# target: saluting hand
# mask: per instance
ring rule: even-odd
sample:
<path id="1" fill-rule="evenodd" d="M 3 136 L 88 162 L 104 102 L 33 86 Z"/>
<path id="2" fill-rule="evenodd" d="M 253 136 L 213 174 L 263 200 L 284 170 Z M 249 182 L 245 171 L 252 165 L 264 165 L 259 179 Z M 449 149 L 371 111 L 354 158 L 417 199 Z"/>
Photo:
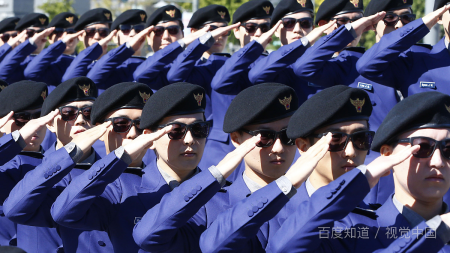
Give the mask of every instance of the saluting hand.
<path id="1" fill-rule="evenodd" d="M 63 41 L 61 42 L 67 43 L 67 42 L 72 40 L 78 37 L 79 36 L 80 36 L 84 33 L 86 32 L 84 30 L 80 30 L 82 31 L 79 31 L 75 33 L 71 34 L 67 34 L 63 36 L 61 40 Z"/>
<path id="2" fill-rule="evenodd" d="M 147 35 L 154 29 L 154 26 L 151 26 L 143 30 L 130 39 L 129 44 L 130 46 L 135 52 L 139 50 L 144 42 L 145 42 L 146 36 Z"/>
<path id="3" fill-rule="evenodd" d="M 324 34 L 324 32 L 336 23 L 336 20 L 333 20 L 324 25 L 314 28 L 309 34 L 305 36 L 311 44 L 312 44 Z"/>
<path id="4" fill-rule="evenodd" d="M 42 117 L 35 119 L 33 119 L 26 123 L 19 131 L 20 135 L 24 139 L 25 143 L 29 143 L 36 132 L 37 132 L 44 127 L 50 122 L 58 115 L 59 115 L 59 110 L 57 109 L 53 111 L 52 111 L 48 114 Z"/>
<path id="5" fill-rule="evenodd" d="M 55 29 L 54 27 L 50 27 L 39 33 L 36 33 L 31 39 L 35 45 L 35 46 L 39 48 L 40 46 L 41 45 L 47 42 L 47 41 L 45 38 L 49 36 L 54 30 Z"/>
<path id="6" fill-rule="evenodd" d="M 73 138 L 71 142 L 75 143 L 83 152 L 85 154 L 86 154 L 90 151 L 93 144 L 101 137 L 105 134 L 108 128 L 111 124 L 111 121 L 107 121 L 100 125 L 98 125 L 77 135 Z"/>
<path id="7" fill-rule="evenodd" d="M 212 37 L 217 40 L 220 36 L 224 35 L 230 31 L 235 28 L 238 28 L 240 26 L 240 22 L 237 23 L 232 25 L 231 25 L 223 27 L 220 27 L 212 31 L 211 32 Z"/>
<path id="8" fill-rule="evenodd" d="M 114 30 L 110 32 L 110 34 L 98 42 L 98 43 L 102 48 L 104 53 L 106 52 L 107 46 L 107 45 L 117 33 L 118 31 L 116 30 Z"/>
<path id="9" fill-rule="evenodd" d="M 450 4 L 446 4 L 446 5 L 424 16 L 422 19 L 425 25 L 430 29 L 438 22 L 441 17 L 446 11 L 450 10 Z"/>
<path id="10" fill-rule="evenodd" d="M 216 167 L 221 173 L 224 177 L 225 178 L 229 177 L 231 174 L 237 167 L 241 162 L 244 157 L 252 150 L 256 147 L 256 145 L 260 140 L 260 135 L 258 135 L 246 140 L 238 147 L 233 151 L 227 154 L 219 163 Z"/>
<path id="11" fill-rule="evenodd" d="M 352 23 L 352 26 L 358 36 L 367 31 L 376 29 L 373 27 L 381 20 L 385 17 L 386 13 L 386 12 L 382 11 L 384 12 L 379 12 L 375 14 L 368 17 L 364 17 Z"/>
<path id="12" fill-rule="evenodd" d="M 23 31 L 16 36 L 15 38 L 11 38 L 7 43 L 13 48 L 15 48 L 16 47 L 18 42 L 20 41 L 24 41 L 27 33 L 27 31 L 25 30 Z"/>
<path id="13" fill-rule="evenodd" d="M 193 33 L 191 33 L 183 38 L 182 40 L 185 44 L 187 46 L 197 39 L 203 35 L 207 33 L 210 27 L 209 25 L 204 25 L 206 26 L 201 29 L 200 29 Z"/>
<path id="14" fill-rule="evenodd" d="M 309 176 L 315 168 L 320 160 L 323 158 L 328 151 L 330 143 L 332 139 L 332 135 L 333 134 L 329 133 L 325 136 L 324 136 L 317 142 L 312 146 L 303 154 L 301 154 L 301 157 L 293 164 L 285 175 L 291 182 L 294 187 L 298 189 L 301 185 Z"/>
<path id="15" fill-rule="evenodd" d="M 389 174 L 391 169 L 395 166 L 399 164 L 407 159 L 412 157 L 412 154 L 416 152 L 421 148 L 418 144 L 414 146 L 408 147 L 403 150 L 397 154 L 388 156 L 381 156 L 377 158 L 368 165 L 367 166 L 366 176 L 368 181 L 371 188 L 375 186 L 378 182 L 381 177 Z"/>
<path id="16" fill-rule="evenodd" d="M 264 48 L 272 41 L 272 37 L 275 32 L 281 24 L 283 22 L 280 20 L 268 31 L 267 32 L 262 34 L 257 40 L 263 47 Z"/>
<path id="17" fill-rule="evenodd" d="M 14 113 L 12 110 L 11 112 L 10 112 L 5 116 L 0 119 L 0 130 L 5 126 L 8 121 L 12 120 L 12 117 Z M 3 136 L 4 132 L 0 131 L 0 137 Z"/>

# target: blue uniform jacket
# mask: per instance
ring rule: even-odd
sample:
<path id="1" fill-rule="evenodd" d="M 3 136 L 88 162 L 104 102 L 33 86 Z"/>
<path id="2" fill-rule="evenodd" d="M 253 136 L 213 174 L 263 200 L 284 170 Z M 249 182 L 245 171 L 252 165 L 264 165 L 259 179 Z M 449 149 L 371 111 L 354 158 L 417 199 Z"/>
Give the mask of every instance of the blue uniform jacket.
<path id="1" fill-rule="evenodd" d="M 69 79 L 76 77 L 83 76 L 87 76 L 88 73 L 93 67 L 96 63 L 98 58 L 102 55 L 103 51 L 102 47 L 98 43 L 94 43 L 94 44 L 83 50 L 75 58 L 66 70 L 65 74 L 63 76 L 61 81 L 63 82 Z"/>
<path id="2" fill-rule="evenodd" d="M 50 213 L 50 209 L 54 201 L 58 196 L 71 182 L 76 177 L 85 171 L 91 165 L 87 164 L 75 164 L 71 157 L 64 148 L 55 151 L 54 148 L 48 150 L 42 163 L 33 170 L 26 174 L 24 178 L 17 184 L 4 204 L 4 211 L 7 217 L 13 221 L 28 226 L 24 226 L 33 236 L 26 237 L 22 238 L 18 227 L 18 246 L 21 247 L 20 240 L 22 239 L 26 240 L 26 245 L 36 251 L 33 252 L 51 252 L 55 250 L 49 244 L 41 244 L 42 240 L 52 233 L 57 231 L 56 236 L 61 237 L 65 252 L 112 252 L 112 246 L 106 233 L 99 231 L 84 231 L 60 226 L 53 221 Z M 38 226 L 43 230 L 47 230 L 47 234 L 42 232 L 33 234 L 34 228 L 29 226 Z M 101 159 L 95 152 L 95 160 Z"/>
<path id="3" fill-rule="evenodd" d="M 12 159 L 18 154 L 22 151 L 22 147 L 13 139 L 12 134 L 6 134 L 0 138 L 0 166 L 4 165 L 6 163 Z"/>
<path id="4" fill-rule="evenodd" d="M 48 85 L 49 93 L 58 85 L 62 82 L 62 78 L 67 69 L 74 59 L 74 56 L 66 55 L 63 54 L 66 48 L 66 44 L 61 40 L 59 40 L 45 49 L 32 60 L 27 66 L 24 71 L 24 79 L 29 80 L 44 82 Z"/>
<path id="5" fill-rule="evenodd" d="M 8 43 L 6 43 L 1 46 L 0 47 L 0 62 L 3 61 L 3 60 L 8 53 L 11 52 L 12 48 Z"/>
<path id="6" fill-rule="evenodd" d="M 167 74 L 173 62 L 182 51 L 183 53 L 183 47 L 177 42 L 175 42 L 170 44 L 164 48 L 158 51 L 151 56 L 146 59 L 140 66 L 138 66 L 133 74 L 134 80 L 141 83 L 147 84 L 154 92 L 165 86 L 169 84 L 167 78 Z"/>
<path id="7" fill-rule="evenodd" d="M 438 42 L 429 53 L 409 51 L 406 53 L 402 53 L 413 45 L 427 34 L 429 30 L 422 20 L 423 19 L 419 19 L 401 28 L 386 35 L 360 58 L 357 63 L 357 69 L 361 75 L 376 81 L 400 90 L 405 97 L 416 93 L 428 91 L 438 91 L 446 94 L 450 94 L 450 87 L 447 76 L 441 73 L 447 73 L 450 69 L 450 57 L 449 52 L 445 45 L 445 38 Z"/>
<path id="8" fill-rule="evenodd" d="M 297 209 L 284 223 L 278 231 L 269 241 L 269 251 L 274 252 L 384 252 L 438 252 L 445 245 L 439 237 L 429 238 L 431 231 L 423 234 L 414 234 L 414 229 L 410 229 L 409 224 L 393 205 L 391 197 L 377 212 L 355 209 L 357 205 L 369 191 L 369 185 L 365 176 L 360 170 L 355 169 L 346 173 L 328 185 L 317 190 L 311 197 L 311 201 L 302 203 Z M 397 240 L 389 235 L 386 230 L 391 227 L 408 229 L 406 232 L 409 236 L 400 237 L 400 231 Z M 422 222 L 416 228 L 423 230 L 427 228 L 426 222 Z M 442 252 L 449 252 L 447 249 Z"/>
<path id="9" fill-rule="evenodd" d="M 133 81 L 133 74 L 137 67 L 146 59 L 142 57 L 132 57 L 134 53 L 134 50 L 126 47 L 126 44 L 122 44 L 122 45 L 115 49 L 111 50 L 105 55 L 100 58 L 97 62 L 90 70 L 87 76 L 96 83 L 97 87 L 99 91 L 99 96 L 105 90 L 115 84 L 123 82 L 129 82 Z"/>
<path id="10" fill-rule="evenodd" d="M 79 229 L 107 231 L 114 248 L 114 252 L 138 252 L 139 248 L 133 240 L 132 231 L 134 226 L 148 210 L 158 203 L 164 194 L 171 191 L 169 186 L 158 171 L 155 160 L 144 169 L 140 180 L 123 173 L 128 165 L 116 156 L 113 151 L 102 159 L 98 161 L 88 170 L 73 180 L 71 184 L 62 192 L 54 203 L 51 212 L 55 221 L 64 226 Z"/>
<path id="11" fill-rule="evenodd" d="M 29 40 L 22 43 L 5 56 L 5 57 L 0 63 L 0 78 L 10 84 L 23 80 L 24 80 L 24 71 L 29 63 L 36 55 L 29 55 L 38 48 L 34 45 L 30 44 Z"/>
<path id="12" fill-rule="evenodd" d="M 212 103 L 215 103 L 211 99 L 211 82 L 216 73 L 224 64 L 227 59 L 229 59 L 228 54 L 213 54 L 207 59 L 202 59 L 202 54 L 210 48 L 207 44 L 202 44 L 198 38 L 188 46 L 184 52 L 180 53 L 176 59 L 173 62 L 167 74 L 167 79 L 169 83 L 186 82 L 202 86 L 206 91 L 205 98 L 206 96 L 206 103 L 205 116 L 208 121 L 213 120 L 212 111 Z"/>

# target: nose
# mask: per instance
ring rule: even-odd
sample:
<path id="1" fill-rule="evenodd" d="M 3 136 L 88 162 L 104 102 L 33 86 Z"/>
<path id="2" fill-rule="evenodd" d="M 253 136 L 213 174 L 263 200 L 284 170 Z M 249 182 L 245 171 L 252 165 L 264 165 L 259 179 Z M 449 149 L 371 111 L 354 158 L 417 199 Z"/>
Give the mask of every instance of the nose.
<path id="1" fill-rule="evenodd" d="M 189 146 L 193 145 L 194 141 L 194 139 L 190 131 L 187 131 L 187 132 L 183 140 L 185 145 L 188 146 Z"/>
<path id="2" fill-rule="evenodd" d="M 430 163 L 430 167 L 439 168 L 443 168 L 445 164 L 442 158 L 441 154 L 441 150 L 438 148 L 436 148 L 436 149 L 432 156 L 431 155 Z"/>
<path id="3" fill-rule="evenodd" d="M 96 33 L 94 35 L 93 39 L 98 40 L 102 39 L 101 38 L 98 31 L 96 31 Z"/>
<path id="4" fill-rule="evenodd" d="M 136 35 L 137 34 L 135 30 L 133 29 L 132 29 L 129 34 L 129 37 L 132 37 Z"/>
<path id="5" fill-rule="evenodd" d="M 133 125 L 127 133 L 126 135 L 126 139 L 134 139 L 139 136 L 139 134 L 137 130 L 135 125 Z"/>
<path id="6" fill-rule="evenodd" d="M 272 149 L 271 152 L 275 154 L 279 154 L 284 153 L 284 147 L 279 138 L 278 138 L 274 141 L 276 142 L 272 145 Z"/>
<path id="7" fill-rule="evenodd" d="M 75 125 L 80 126 L 86 125 L 87 123 L 87 122 L 81 113 L 78 113 L 78 115 L 76 119 L 75 120 Z"/>
<path id="8" fill-rule="evenodd" d="M 342 152 L 345 158 L 353 158 L 357 155 L 356 154 L 352 141 L 353 140 L 349 140 L 346 147 L 345 148 L 343 152 Z"/>
<path id="9" fill-rule="evenodd" d="M 170 38 L 168 30 L 165 30 L 162 36 L 162 39 L 164 39 L 168 40 Z"/>
<path id="10" fill-rule="evenodd" d="M 260 37 L 262 34 L 261 28 L 258 28 L 255 33 L 254 36 L 255 37 Z"/>
<path id="11" fill-rule="evenodd" d="M 301 29 L 299 21 L 298 23 L 297 21 L 294 27 L 293 32 L 300 33 Z"/>
<path id="12" fill-rule="evenodd" d="M 399 28 L 403 27 L 403 23 L 401 21 L 399 16 L 399 20 L 395 26 L 395 29 L 399 29 Z"/>

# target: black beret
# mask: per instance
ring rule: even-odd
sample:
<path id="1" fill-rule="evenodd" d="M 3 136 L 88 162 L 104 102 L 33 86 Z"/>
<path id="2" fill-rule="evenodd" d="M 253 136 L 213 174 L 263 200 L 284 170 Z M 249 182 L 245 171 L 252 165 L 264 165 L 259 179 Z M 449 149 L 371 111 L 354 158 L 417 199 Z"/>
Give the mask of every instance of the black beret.
<path id="1" fill-rule="evenodd" d="M 272 14 L 274 9 L 273 5 L 270 1 L 264 0 L 252 0 L 243 4 L 234 12 L 233 17 L 233 24 L 240 22 L 243 22 L 252 19 L 259 19 L 270 18 Z"/>
<path id="2" fill-rule="evenodd" d="M 45 14 L 39 13 L 30 13 L 21 18 L 19 22 L 17 24 L 15 28 L 15 30 L 21 31 L 29 27 L 47 27 L 49 23 L 49 19 Z"/>
<path id="3" fill-rule="evenodd" d="M 49 25 L 49 27 L 64 28 L 74 27 L 78 20 L 78 18 L 75 14 L 68 12 L 64 12 L 55 16 L 51 21 Z"/>
<path id="4" fill-rule="evenodd" d="M 317 12 L 316 16 L 315 23 L 318 24 L 320 20 L 328 21 L 332 18 L 337 15 L 353 12 L 364 12 L 363 0 L 325 0 L 320 6 Z M 380 0 L 375 0 L 378 1 Z"/>
<path id="5" fill-rule="evenodd" d="M 172 5 L 167 5 L 157 9 L 156 11 L 151 14 L 147 20 L 146 25 L 148 27 L 153 25 L 157 25 L 159 23 L 165 23 L 165 22 L 181 20 L 182 18 L 182 14 L 180 10 L 176 7 Z"/>
<path id="6" fill-rule="evenodd" d="M 382 11 L 391 11 L 405 8 L 409 8 L 413 5 L 413 0 L 377 0 L 375 1 L 371 1 L 366 8 L 365 13 L 364 11 L 364 16 L 370 16 Z"/>
<path id="7" fill-rule="evenodd" d="M 206 91 L 200 86 L 184 82 L 180 82 L 165 86 L 159 90 L 152 96 L 150 98 L 146 104 L 142 113 L 141 120 L 141 129 L 150 129 L 161 121 L 165 117 L 175 115 L 180 115 L 204 112 L 206 105 Z"/>
<path id="8" fill-rule="evenodd" d="M 225 6 L 213 4 L 199 9 L 195 12 L 194 13 L 191 18 L 187 27 L 194 28 L 198 28 L 206 24 L 214 22 L 224 22 L 228 24 L 230 21 L 230 15 L 228 10 Z"/>
<path id="9" fill-rule="evenodd" d="M 363 90 L 342 85 L 336 85 L 319 92 L 303 103 L 291 118 L 288 126 L 287 133 L 288 137 L 294 139 L 301 137 L 306 137 L 311 134 L 317 129 L 329 125 L 345 121 L 368 120 L 372 112 L 372 103 L 367 93 Z"/>
<path id="10" fill-rule="evenodd" d="M 134 25 L 138 24 L 145 23 L 147 19 L 147 15 L 145 11 L 143 10 L 136 9 L 132 9 L 124 12 L 117 17 L 112 24 L 111 29 L 112 30 L 118 29 L 120 25 L 124 24 L 129 25 Z"/>
<path id="11" fill-rule="evenodd" d="M 44 104 L 41 112 L 41 116 L 46 115 L 57 108 L 60 104 L 78 101 L 95 100 L 98 95 L 98 90 L 94 82 L 90 79 L 86 77 L 75 77 L 64 82 L 58 85 L 49 95 Z"/>
<path id="12" fill-rule="evenodd" d="M 239 93 L 232 101 L 225 115 L 223 127 L 223 132 L 230 133 L 236 131 L 247 125 L 271 122 L 291 116 L 297 110 L 299 102 L 296 93 L 291 87 L 277 83 L 264 83 L 258 85 L 252 86 Z"/>
<path id="13" fill-rule="evenodd" d="M 146 85 L 141 83 L 129 82 L 122 82 L 114 85 L 104 91 L 97 99 L 92 109 L 91 116 L 91 123 L 93 124 L 102 123 L 104 120 L 107 114 L 113 111 L 124 108 L 133 108 L 142 109 L 149 100 L 153 94 L 152 90 Z"/>
<path id="14" fill-rule="evenodd" d="M 314 13 L 314 8 L 313 4 L 311 0 L 283 0 L 279 2 L 274 11 L 271 18 L 271 26 L 275 25 L 275 24 L 285 16 L 291 14 L 295 13 L 308 11 L 309 12 Z"/>
<path id="15" fill-rule="evenodd" d="M 412 130 L 423 128 L 450 128 L 450 96 L 439 92 L 432 91 L 430 92 L 417 93 L 406 98 L 394 106 L 387 115 L 378 129 L 375 135 L 371 148 L 373 150 L 379 152 L 382 145 L 387 144 L 395 140 L 393 139 L 402 133 Z"/>
<path id="16" fill-rule="evenodd" d="M 79 31 L 90 25 L 102 23 L 111 23 L 112 21 L 112 16 L 111 12 L 107 9 L 103 8 L 97 8 L 88 11 L 81 16 L 78 21 L 75 27 L 75 31 Z"/>
<path id="17" fill-rule="evenodd" d="M 0 23 L 0 33 L 2 33 L 10 31 L 14 31 L 17 23 L 19 22 L 20 18 L 16 17 L 11 17 L 9 18 L 3 19 Z"/>
<path id="18" fill-rule="evenodd" d="M 4 117 L 6 115 L 11 111 L 18 112 L 26 110 L 31 110 L 36 109 L 42 107 L 48 93 L 47 86 L 45 83 L 32 81 L 24 80 L 12 84 L 3 89 L 0 93 L 0 101 L 2 101 L 2 105 L 0 108 L 0 117 Z"/>
<path id="19" fill-rule="evenodd" d="M 0 80 L 0 92 L 8 86 L 8 83 L 5 81 L 1 79 Z"/>
<path id="20" fill-rule="evenodd" d="M 449 1 L 447 0 L 435 0 L 434 10 L 436 10 L 446 5 Z"/>

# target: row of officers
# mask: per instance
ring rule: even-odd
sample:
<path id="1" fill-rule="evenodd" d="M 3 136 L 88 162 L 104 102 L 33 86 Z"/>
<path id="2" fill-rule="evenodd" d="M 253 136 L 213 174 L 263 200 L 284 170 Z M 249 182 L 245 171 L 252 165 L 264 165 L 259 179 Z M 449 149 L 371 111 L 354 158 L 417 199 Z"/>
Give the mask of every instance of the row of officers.
<path id="1" fill-rule="evenodd" d="M 71 13 L 61 13 L 50 22 L 45 15 L 36 13 L 0 21 L 0 78 L 5 80 L 0 86 L 0 128 L 4 135 L 0 140 L 0 245 L 16 245 L 28 252 L 174 252 L 298 252 L 302 251 L 355 252 L 382 250 L 389 252 L 450 251 L 446 244 L 450 239 L 448 208 L 445 202 L 450 184 L 450 96 L 445 74 L 450 68 L 449 42 L 450 8 L 445 0 L 435 0 L 435 11 L 417 20 L 412 8 L 412 0 L 372 0 L 364 11 L 362 0 L 325 0 L 315 15 L 310 0 L 282 0 L 275 9 L 269 1 L 253 0 L 236 9 L 230 26 L 230 14 L 224 6 L 210 5 L 195 12 L 188 25 L 192 32 L 184 37 L 180 10 L 171 5 L 159 8 L 149 18 L 143 10 L 127 10 L 114 20 L 110 11 L 102 8 L 90 10 L 79 18 Z M 437 22 L 444 26 L 445 37 L 434 47 L 417 44 Z M 362 34 L 375 29 L 377 43 L 367 51 L 356 46 Z M 232 29 L 242 48 L 231 56 L 221 53 Z M 273 35 L 279 37 L 283 47 L 267 55 L 265 50 Z M 146 59 L 138 56 L 146 40 L 156 54 Z M 75 46 L 81 40 L 86 48 L 74 57 Z M 107 45 L 113 39 L 120 47 L 106 52 Z M 393 236 L 394 229 L 409 229 Z M 43 50 L 47 40 L 51 45 Z"/>

